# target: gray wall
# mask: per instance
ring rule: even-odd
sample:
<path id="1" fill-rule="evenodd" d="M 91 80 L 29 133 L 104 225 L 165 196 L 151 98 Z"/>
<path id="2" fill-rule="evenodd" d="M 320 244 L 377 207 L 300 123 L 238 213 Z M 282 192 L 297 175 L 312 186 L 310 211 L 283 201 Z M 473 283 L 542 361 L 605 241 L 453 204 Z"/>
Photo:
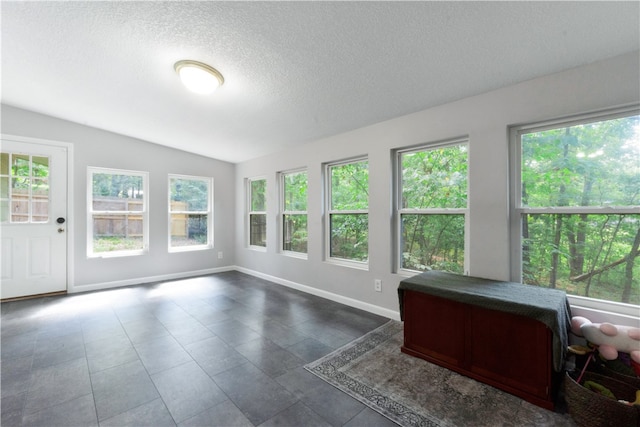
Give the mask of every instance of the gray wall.
<path id="1" fill-rule="evenodd" d="M 196 155 L 43 115 L 8 106 L 2 104 L 2 134 L 64 142 L 73 144 L 73 209 L 68 214 L 69 226 L 73 228 L 73 256 L 70 263 L 72 281 L 70 291 L 81 291 L 149 281 L 232 268 L 234 261 L 235 190 L 233 185 L 235 168 L 233 164 Z M 107 258 L 86 258 L 87 234 L 87 166 L 144 171 L 149 172 L 149 193 L 150 225 L 149 252 L 140 256 Z M 214 177 L 214 249 L 175 253 L 167 253 L 167 194 L 169 173 Z M 218 251 L 223 251 L 224 258 L 220 261 L 217 256 Z"/>
<path id="2" fill-rule="evenodd" d="M 392 272 L 393 249 L 391 216 L 392 208 L 392 170 L 391 153 L 393 149 L 465 136 L 469 136 L 469 205 L 468 250 L 466 254 L 469 275 L 510 281 L 508 154 L 508 127 L 640 102 L 639 54 L 635 53 L 529 81 L 307 144 L 278 154 L 237 164 L 235 188 L 238 195 L 244 195 L 244 179 L 256 176 L 267 176 L 268 194 L 268 244 L 266 252 L 248 248 L 243 214 L 246 210 L 245 199 L 240 196 L 236 198 L 236 264 L 242 270 L 393 317 L 398 309 L 396 288 L 402 277 Z M 367 154 L 370 167 L 369 270 L 365 271 L 331 264 L 323 261 L 323 240 L 322 163 Z M 278 205 L 277 172 L 307 166 L 309 182 L 308 225 L 308 261 L 285 256 L 277 252 L 277 219 Z M 374 292 L 374 279 L 382 279 L 383 293 Z"/>

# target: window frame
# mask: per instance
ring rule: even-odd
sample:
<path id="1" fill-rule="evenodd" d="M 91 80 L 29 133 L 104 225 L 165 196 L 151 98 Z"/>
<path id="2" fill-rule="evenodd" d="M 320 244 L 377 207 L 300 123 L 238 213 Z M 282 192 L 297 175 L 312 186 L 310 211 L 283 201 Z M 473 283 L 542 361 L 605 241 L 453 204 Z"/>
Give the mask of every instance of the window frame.
<path id="1" fill-rule="evenodd" d="M 627 106 L 538 122 L 513 126 L 509 128 L 509 171 L 510 201 L 509 205 L 510 219 L 509 224 L 510 246 L 510 273 L 512 281 L 522 283 L 522 215 L 527 214 L 594 214 L 598 215 L 611 214 L 639 214 L 640 206 L 626 207 L 585 206 L 565 207 L 523 207 L 521 203 L 522 191 L 522 157 L 522 135 L 530 133 L 569 127 L 614 119 L 640 115 L 640 105 Z M 637 305 L 567 294 L 567 298 L 572 306 L 629 316 L 637 317 L 638 307 Z"/>
<path id="2" fill-rule="evenodd" d="M 247 205 L 246 226 L 246 244 L 251 249 L 259 251 L 266 251 L 268 243 L 268 234 L 266 228 L 268 224 L 267 207 L 268 181 L 265 176 L 256 176 L 258 177 L 246 178 L 246 201 Z M 265 231 L 265 246 L 251 244 L 251 215 L 264 215 Z M 265 202 L 264 211 L 252 211 L 252 183 L 257 181 L 265 181 Z"/>
<path id="3" fill-rule="evenodd" d="M 285 255 L 304 259 L 308 259 L 308 173 L 307 168 L 299 168 L 301 169 L 296 169 L 278 172 L 280 195 L 279 193 L 280 204 L 279 222 L 278 220 L 279 232 L 280 252 Z M 307 219 L 307 252 L 301 252 L 285 249 L 285 233 L 284 220 L 286 215 L 304 215 Z M 303 174 L 304 173 L 307 181 L 306 208 L 304 211 L 292 211 L 286 209 L 286 192 L 285 188 L 286 184 L 286 177 L 289 175 Z"/>
<path id="4" fill-rule="evenodd" d="M 404 277 L 410 277 L 423 271 L 404 268 L 402 260 L 403 253 L 402 230 L 402 216 L 406 214 L 429 215 L 463 215 L 464 219 L 464 271 L 468 273 L 469 267 L 469 202 L 469 157 L 470 141 L 468 137 L 461 137 L 459 138 L 449 139 L 395 150 L 394 157 L 394 191 L 395 195 L 394 218 L 395 249 L 394 264 L 394 269 L 396 273 Z M 466 145 L 467 149 L 467 208 L 403 208 L 402 204 L 403 196 L 403 178 L 402 155 L 407 154 L 437 149 L 450 147 L 460 145 Z"/>
<path id="5" fill-rule="evenodd" d="M 367 169 L 369 166 L 369 161 L 368 156 L 360 156 L 324 164 L 323 173 L 324 171 L 325 195 L 325 216 L 324 225 L 325 229 L 324 238 L 325 242 L 324 255 L 324 261 L 332 264 L 365 270 L 369 269 L 370 252 L 369 249 L 369 228 L 370 224 L 369 217 L 369 194 L 367 194 L 367 209 L 343 210 L 337 210 L 332 208 L 332 179 L 331 168 L 336 167 L 363 162 L 367 162 Z M 362 261 L 331 256 L 331 215 L 367 215 L 367 261 Z M 367 188 L 369 191 L 369 179 L 367 182 Z"/>
<path id="6" fill-rule="evenodd" d="M 214 246 L 213 223 L 213 199 L 214 181 L 213 177 L 194 176 L 179 174 L 168 174 L 167 202 L 168 220 L 168 241 L 167 245 L 169 253 L 173 253 L 195 251 L 212 249 Z M 177 179 L 195 181 L 202 181 L 207 183 L 207 211 L 172 211 L 171 204 L 171 179 Z M 205 244 L 186 246 L 172 246 L 172 214 L 182 214 L 187 215 L 196 214 L 203 215 L 205 212 L 207 216 L 207 241 Z"/>
<path id="7" fill-rule="evenodd" d="M 87 247 L 87 258 L 111 258 L 143 255 L 149 252 L 149 173 L 145 171 L 138 171 L 110 168 L 87 166 L 87 237 L 86 241 Z M 103 174 L 137 176 L 142 178 L 143 195 L 142 211 L 97 211 L 93 209 L 93 174 Z M 142 248 L 134 250 L 124 250 L 94 253 L 93 216 L 100 213 L 109 215 L 114 213 L 128 215 L 133 214 L 138 215 L 142 215 Z"/>

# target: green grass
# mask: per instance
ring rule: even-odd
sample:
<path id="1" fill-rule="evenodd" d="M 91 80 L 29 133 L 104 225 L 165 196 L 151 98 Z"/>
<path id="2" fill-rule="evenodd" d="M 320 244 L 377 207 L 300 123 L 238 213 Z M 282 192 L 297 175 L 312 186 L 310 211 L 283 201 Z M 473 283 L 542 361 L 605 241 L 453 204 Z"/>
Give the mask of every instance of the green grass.
<path id="1" fill-rule="evenodd" d="M 143 248 L 143 242 L 141 237 L 134 237 L 106 236 L 101 237 L 95 237 L 93 243 L 93 249 L 94 253 L 110 252 L 119 251 L 139 250 Z"/>

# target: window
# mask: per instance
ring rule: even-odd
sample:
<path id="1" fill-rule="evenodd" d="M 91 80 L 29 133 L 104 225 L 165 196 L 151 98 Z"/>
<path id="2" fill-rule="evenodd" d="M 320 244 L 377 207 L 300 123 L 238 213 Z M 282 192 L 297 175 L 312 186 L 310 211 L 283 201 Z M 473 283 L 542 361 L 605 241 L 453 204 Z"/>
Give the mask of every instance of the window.
<path id="1" fill-rule="evenodd" d="M 397 211 L 399 247 L 398 265 L 400 269 L 412 271 L 441 270 L 464 273 L 465 237 L 465 225 L 467 210 L 467 141 L 458 140 L 440 144 L 397 152 L 397 180 L 398 186 Z"/>
<path id="2" fill-rule="evenodd" d="M 248 203 L 249 209 L 249 246 L 266 247 L 266 179 L 248 179 L 249 199 Z"/>
<path id="3" fill-rule="evenodd" d="M 148 173 L 88 167 L 88 216 L 87 251 L 89 257 L 138 255 L 148 251 L 148 208 L 147 204 L 148 184 Z"/>
<path id="4" fill-rule="evenodd" d="M 49 157 L 36 156 L 25 154 L 4 152 L 0 154 L 1 159 L 0 166 L 0 221 L 12 223 L 47 223 L 49 219 Z"/>
<path id="5" fill-rule="evenodd" d="M 281 173 L 282 199 L 282 251 L 289 252 L 307 254 L 307 172 L 303 171 Z"/>
<path id="6" fill-rule="evenodd" d="M 612 309 L 616 304 L 596 302 L 600 300 L 617 303 L 640 304 L 640 193 L 640 117 L 637 110 L 623 110 L 601 115 L 587 116 L 571 121 L 520 127 L 513 130 L 512 175 L 514 195 L 512 234 L 516 250 L 514 258 L 514 276 L 531 285 L 562 289 L 586 307 Z"/>
<path id="7" fill-rule="evenodd" d="M 190 250 L 207 249 L 212 247 L 212 178 L 169 175 L 169 250 L 173 252 Z"/>
<path id="8" fill-rule="evenodd" d="M 341 260 L 354 261 L 363 263 L 368 261 L 368 201 L 369 196 L 368 173 L 368 160 L 358 160 L 336 164 L 327 165 L 328 209 L 327 221 L 328 237 L 328 258 L 335 260 Z"/>

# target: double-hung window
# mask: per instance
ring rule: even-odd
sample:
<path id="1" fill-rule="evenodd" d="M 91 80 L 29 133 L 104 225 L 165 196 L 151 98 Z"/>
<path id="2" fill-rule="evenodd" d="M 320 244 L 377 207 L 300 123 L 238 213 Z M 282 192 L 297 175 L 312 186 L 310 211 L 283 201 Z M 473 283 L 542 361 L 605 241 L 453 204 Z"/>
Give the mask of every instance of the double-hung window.
<path id="1" fill-rule="evenodd" d="M 266 247 L 267 232 L 266 193 L 266 179 L 261 178 L 247 180 L 249 213 L 248 214 L 249 236 L 249 245 L 257 247 Z"/>
<path id="2" fill-rule="evenodd" d="M 330 164 L 326 166 L 326 171 L 328 194 L 328 211 L 326 216 L 328 233 L 327 254 L 328 259 L 339 262 L 342 260 L 350 262 L 363 264 L 368 262 L 368 237 L 369 177 L 368 162 L 365 158 L 346 162 Z"/>
<path id="3" fill-rule="evenodd" d="M 625 109 L 560 121 L 520 127 L 512 129 L 512 216 L 513 278 L 528 284 L 565 290 L 574 303 L 587 307 L 624 312 L 628 309 L 637 314 L 640 297 L 640 120 L 639 109 Z"/>
<path id="4" fill-rule="evenodd" d="M 307 186 L 308 184 L 306 171 L 296 171 L 292 172 L 284 172 L 280 174 L 281 180 L 281 188 L 282 194 L 281 199 L 282 251 L 287 252 L 301 254 L 307 254 Z"/>
<path id="5" fill-rule="evenodd" d="M 196 177 L 177 175 L 169 175 L 169 251 L 173 252 L 203 249 L 208 249 L 212 247 L 212 201 L 213 179 L 205 177 Z"/>
<path id="6" fill-rule="evenodd" d="M 87 253 L 89 257 L 140 255 L 148 250 L 148 172 L 142 172 L 88 167 L 88 184 Z"/>
<path id="7" fill-rule="evenodd" d="M 465 224 L 467 213 L 467 184 L 468 180 L 467 167 L 467 140 L 456 140 L 444 143 L 397 151 L 397 216 L 398 256 L 397 261 L 399 270 L 415 271 L 442 270 L 460 273 L 464 273 L 465 239 Z"/>

